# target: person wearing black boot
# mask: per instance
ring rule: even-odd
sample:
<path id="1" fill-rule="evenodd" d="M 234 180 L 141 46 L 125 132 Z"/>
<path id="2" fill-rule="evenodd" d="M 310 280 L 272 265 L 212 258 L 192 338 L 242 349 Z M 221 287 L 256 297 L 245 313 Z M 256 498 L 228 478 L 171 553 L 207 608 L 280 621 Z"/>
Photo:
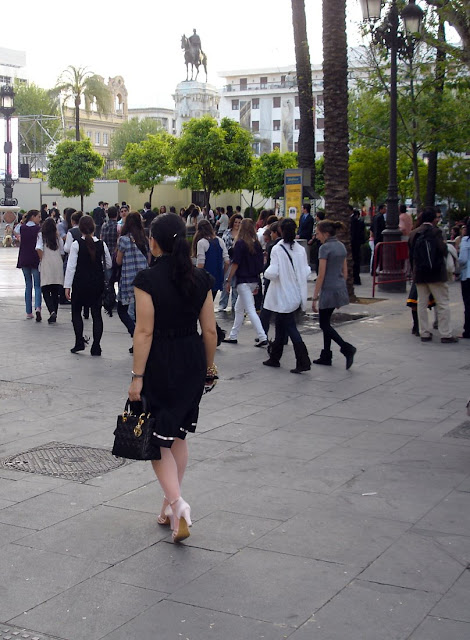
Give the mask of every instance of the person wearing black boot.
<path id="1" fill-rule="evenodd" d="M 336 231 L 345 227 L 340 221 L 324 220 L 317 224 L 316 235 L 322 244 L 319 251 L 319 271 L 315 286 L 312 305 L 313 311 L 319 313 L 320 327 L 323 333 L 324 347 L 319 358 L 313 361 L 314 364 L 331 366 L 332 362 L 331 340 L 335 342 L 340 346 L 340 350 L 346 359 L 346 370 L 352 366 L 356 348 L 342 339 L 336 330 L 331 327 L 331 319 L 334 309 L 349 304 L 349 296 L 347 290 L 347 252 L 345 246 L 336 237 Z"/>
<path id="2" fill-rule="evenodd" d="M 85 215 L 80 218 L 79 227 L 81 235 L 80 239 L 74 241 L 71 247 L 65 277 L 64 285 L 66 298 L 71 300 L 72 321 L 75 334 L 75 346 L 69 351 L 76 353 L 85 349 L 85 344 L 89 341 L 83 335 L 82 307 L 86 306 L 90 307 L 93 323 L 93 343 L 90 352 L 92 356 L 101 356 L 101 348 L 100 343 L 103 331 L 103 324 L 101 312 L 102 298 L 104 287 L 104 267 L 109 270 L 113 264 L 107 246 L 94 235 L 95 227 L 92 217 Z"/>
<path id="3" fill-rule="evenodd" d="M 272 248 L 270 265 L 265 272 L 265 276 L 270 282 L 264 302 L 264 308 L 277 312 L 275 327 L 275 338 L 268 348 L 269 359 L 263 362 L 264 366 L 279 367 L 286 338 L 290 337 L 293 344 L 296 360 L 295 368 L 291 369 L 291 373 L 299 373 L 310 370 L 311 364 L 307 349 L 297 328 L 295 314 L 299 307 L 305 310 L 307 303 L 307 281 L 310 271 L 305 250 L 295 241 L 296 225 L 293 220 L 288 218 L 281 221 L 280 226 L 282 240 Z"/>

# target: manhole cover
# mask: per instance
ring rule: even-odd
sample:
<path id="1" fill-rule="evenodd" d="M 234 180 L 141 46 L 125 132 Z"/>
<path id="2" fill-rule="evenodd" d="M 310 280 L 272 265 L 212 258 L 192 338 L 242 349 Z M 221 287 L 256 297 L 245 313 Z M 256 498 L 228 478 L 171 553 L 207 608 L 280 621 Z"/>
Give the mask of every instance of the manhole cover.
<path id="1" fill-rule="evenodd" d="M 47 636 L 41 633 L 34 632 L 20 627 L 9 625 L 11 624 L 0 623 L 0 640 L 15 640 L 19 639 L 36 640 L 52 640 L 52 636 Z"/>
<path id="2" fill-rule="evenodd" d="M 19 454 L 7 457 L 0 462 L 2 466 L 9 469 L 38 474 L 82 482 L 98 476 L 125 465 L 128 461 L 122 458 L 116 458 L 107 450 L 53 441 Z"/>
<path id="3" fill-rule="evenodd" d="M 449 432 L 443 437 L 461 438 L 470 439 L 470 421 L 465 421 L 460 425 L 456 427 Z"/>

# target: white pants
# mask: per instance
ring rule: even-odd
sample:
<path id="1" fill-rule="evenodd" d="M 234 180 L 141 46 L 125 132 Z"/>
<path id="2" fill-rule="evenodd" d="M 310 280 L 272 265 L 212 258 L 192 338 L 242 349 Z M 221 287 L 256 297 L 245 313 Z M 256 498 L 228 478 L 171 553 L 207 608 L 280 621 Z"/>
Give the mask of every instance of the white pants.
<path id="1" fill-rule="evenodd" d="M 256 311 L 254 302 L 253 291 L 258 288 L 258 283 L 242 283 L 237 285 L 237 289 L 238 297 L 235 306 L 235 316 L 234 323 L 229 336 L 230 339 L 237 339 L 241 327 L 243 323 L 245 310 L 246 311 L 260 341 L 266 341 L 267 337 L 262 326 L 260 319 Z"/>
<path id="2" fill-rule="evenodd" d="M 427 337 L 432 334 L 429 325 L 429 321 L 427 309 L 429 294 L 432 294 L 436 303 L 436 313 L 438 322 L 438 326 L 441 337 L 452 337 L 450 322 L 449 292 L 447 283 L 437 282 L 433 283 L 416 284 L 418 295 L 418 314 L 419 328 L 421 337 Z"/>

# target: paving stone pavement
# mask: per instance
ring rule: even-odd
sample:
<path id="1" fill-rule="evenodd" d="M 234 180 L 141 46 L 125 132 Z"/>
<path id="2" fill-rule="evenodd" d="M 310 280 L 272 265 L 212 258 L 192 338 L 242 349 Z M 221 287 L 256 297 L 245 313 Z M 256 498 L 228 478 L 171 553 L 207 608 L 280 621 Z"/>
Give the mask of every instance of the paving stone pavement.
<path id="1" fill-rule="evenodd" d="M 338 331 L 359 349 L 353 367 L 348 372 L 336 346 L 332 367 L 316 367 L 299 377 L 288 373 L 295 356 L 287 346 L 280 370 L 261 366 L 266 350 L 252 348 L 254 335 L 248 323 L 242 328 L 238 345 L 221 345 L 216 355 L 221 377 L 218 387 L 202 400 L 198 433 L 189 438 L 190 457 L 183 494 L 192 507 L 193 525 L 190 538 L 179 546 L 171 544 L 168 529 L 156 523 L 162 495 L 148 463 L 131 463 L 81 482 L 14 470 L 0 464 L 0 639 L 24 638 L 43 640 L 180 640 L 257 640 L 466 640 L 470 639 L 470 438 L 447 435 L 468 420 L 464 409 L 470 390 L 470 342 L 462 340 L 456 345 L 423 342 L 411 335 L 411 319 L 402 294 L 379 294 L 384 299 L 368 305 L 353 305 L 343 311 L 368 314 L 364 319 L 342 325 Z M 69 308 L 61 307 L 56 325 L 25 320 L 21 274 L 14 269 L 15 250 L 0 250 L 0 330 L 3 336 L 3 356 L 0 361 L 0 460 L 53 441 L 110 450 L 116 414 L 123 408 L 131 371 L 130 341 L 117 315 L 106 319 L 102 358 L 68 352 L 73 343 Z M 463 316 L 459 282 L 451 285 L 452 321 L 456 335 L 460 332 Z M 304 334 L 311 356 L 321 350 L 321 335 L 309 322 Z M 370 279 L 365 275 L 358 295 L 370 296 Z M 219 314 L 222 327 L 230 329 L 231 316 Z"/>

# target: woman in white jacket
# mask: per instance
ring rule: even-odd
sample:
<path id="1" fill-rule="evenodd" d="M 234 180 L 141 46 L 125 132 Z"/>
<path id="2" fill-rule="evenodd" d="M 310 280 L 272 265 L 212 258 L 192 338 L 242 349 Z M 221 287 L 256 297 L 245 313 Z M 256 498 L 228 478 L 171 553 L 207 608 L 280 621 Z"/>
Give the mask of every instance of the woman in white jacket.
<path id="1" fill-rule="evenodd" d="M 305 311 L 307 304 L 307 279 L 310 273 L 305 249 L 295 242 L 296 224 L 292 219 L 283 219 L 280 224 L 282 241 L 274 246 L 271 253 L 271 263 L 264 275 L 270 282 L 264 302 L 264 307 L 277 313 L 275 325 L 275 338 L 268 348 L 270 358 L 262 363 L 267 366 L 279 367 L 285 340 L 288 336 L 292 341 L 296 358 L 296 367 L 291 370 L 292 374 L 310 370 L 311 362 L 305 345 L 296 326 L 295 312 L 300 308 Z"/>

